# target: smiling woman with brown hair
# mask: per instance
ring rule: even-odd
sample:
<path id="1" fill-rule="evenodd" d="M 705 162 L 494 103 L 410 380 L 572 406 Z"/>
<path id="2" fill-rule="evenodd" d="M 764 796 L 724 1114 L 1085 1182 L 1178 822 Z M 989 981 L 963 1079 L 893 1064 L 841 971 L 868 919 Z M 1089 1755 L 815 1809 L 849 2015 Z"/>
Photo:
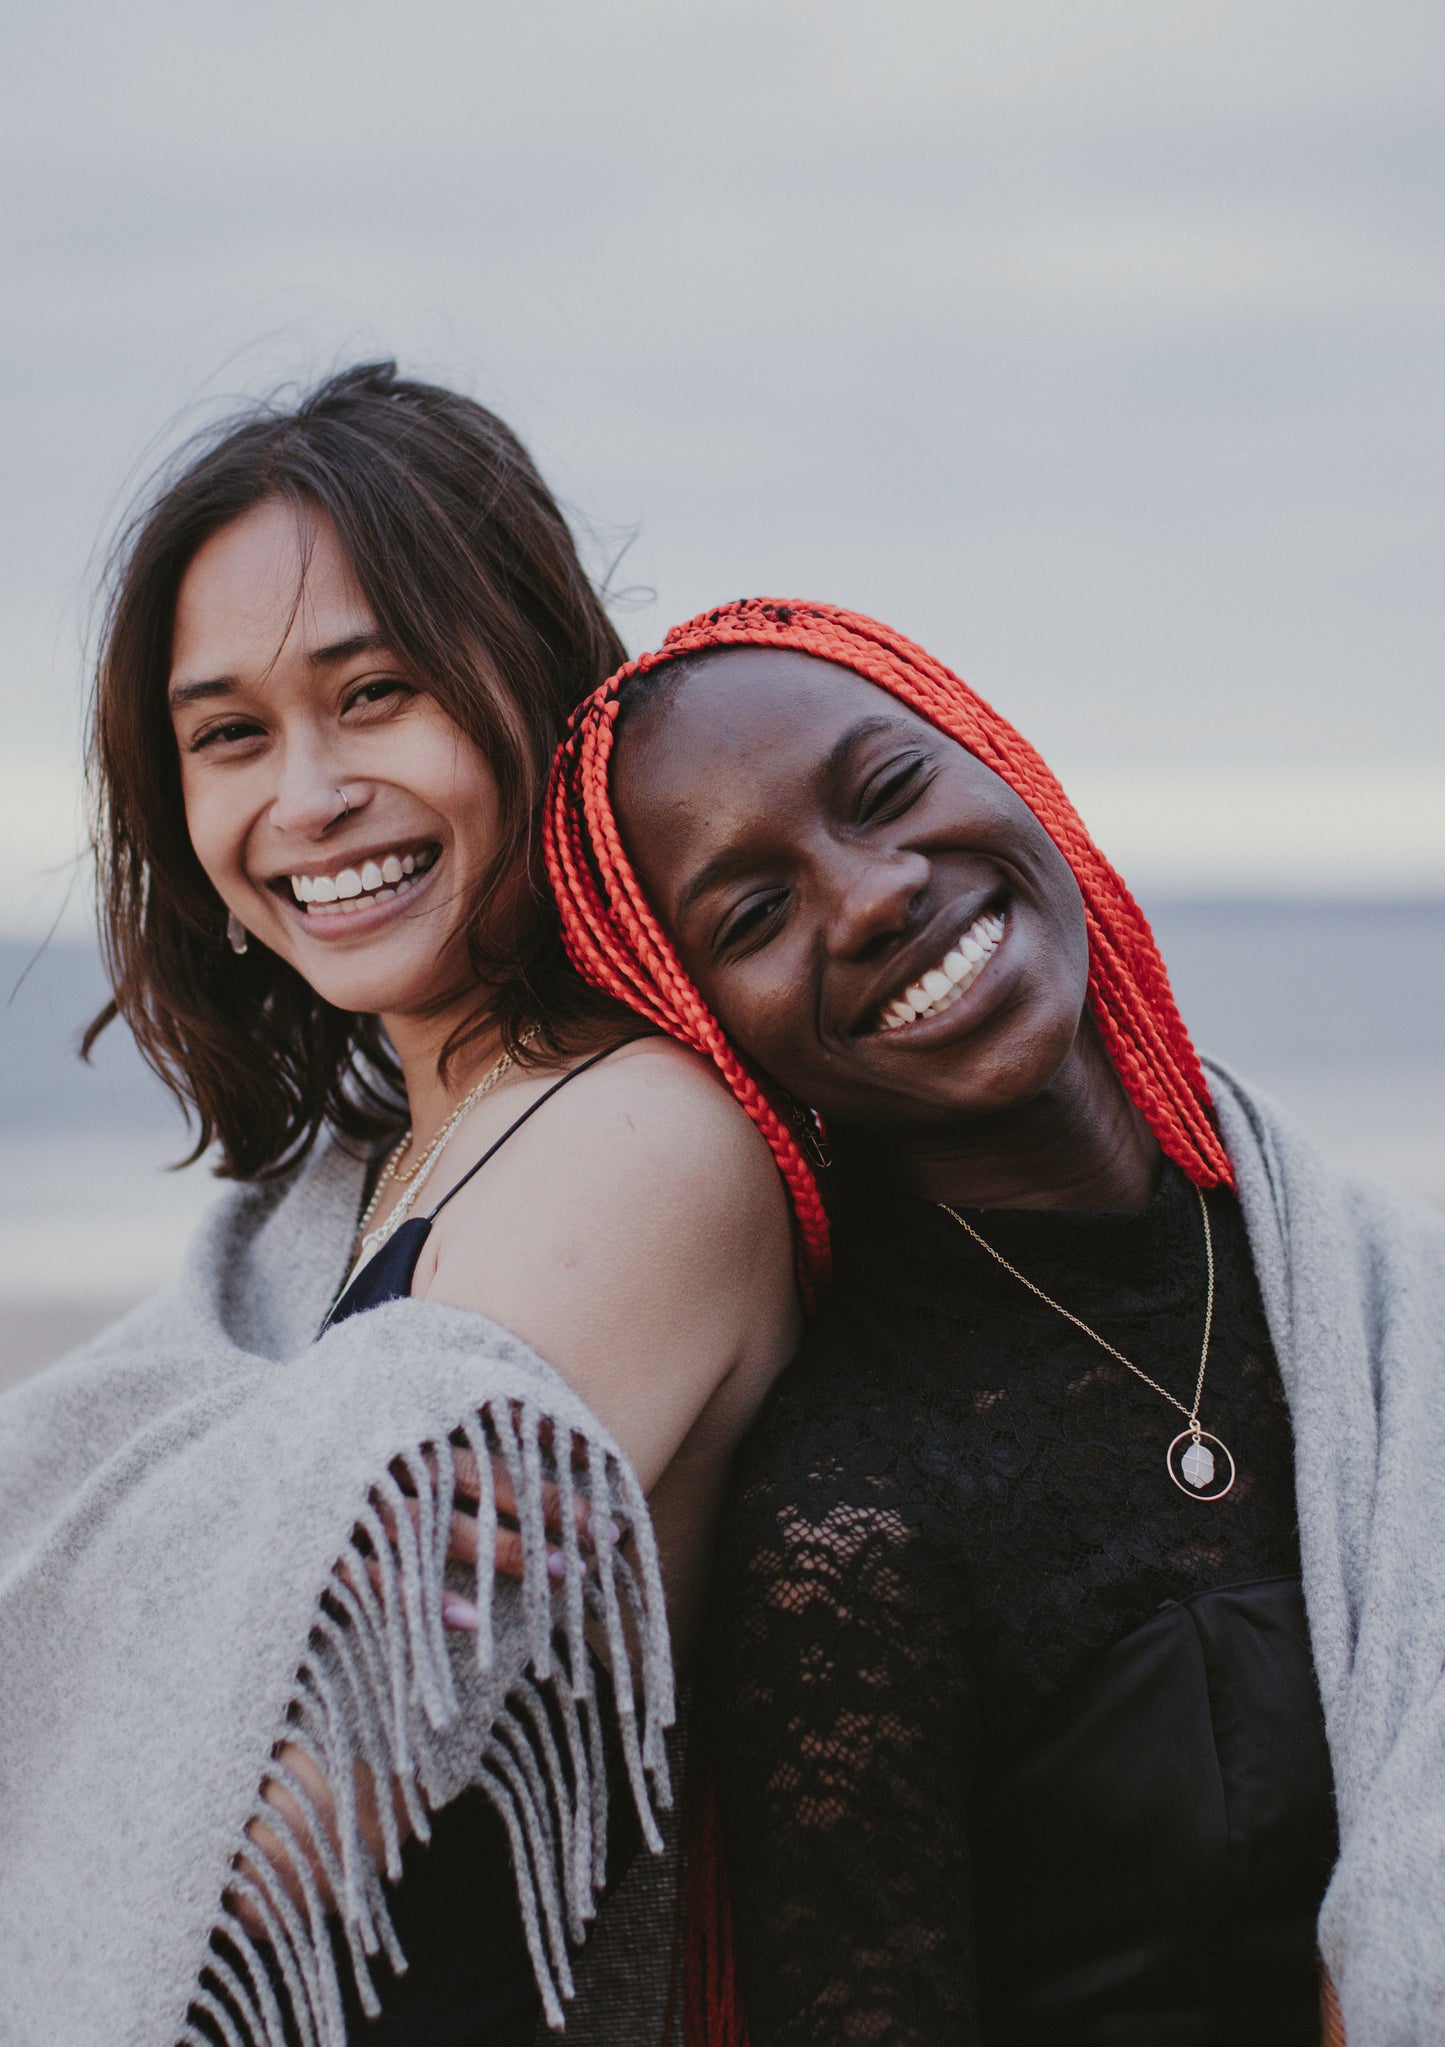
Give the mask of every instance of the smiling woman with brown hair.
<path id="1" fill-rule="evenodd" d="M 547 845 L 570 950 L 584 974 L 714 1060 L 769 1137 L 794 1196 L 807 1270 L 830 1290 L 744 1452 L 724 1535 L 703 1698 L 736 1918 L 741 2014 L 754 2047 L 847 2041 L 1276 2046 L 1320 2039 L 1317 1924 L 1354 2047 L 1433 2039 L 1445 1994 L 1440 1866 L 1445 1430 L 1439 1412 L 1445 1237 L 1440 1218 L 1340 1184 L 1267 1104 L 1194 1054 L 1145 919 L 1032 747 L 949 670 L 886 626 L 824 605 L 753 601 L 705 613 L 609 681 L 577 715 L 554 772 Z M 796 1127 L 821 1120 L 837 1154 L 826 1217 Z M 708 1997 L 722 2038 L 742 2037 L 716 1954 Z M 699 1893 L 699 1924 L 726 1924 Z"/>
<path id="2" fill-rule="evenodd" d="M 179 1285 L 8 1400 L 0 1444 L 1 1825 L 0 1974 L 25 2039 L 312 2047 L 529 2044 L 540 2016 L 560 2025 L 585 1924 L 666 1801 L 672 1655 L 688 1651 L 729 1454 L 797 1337 L 787 1205 L 761 1140 L 707 1067 L 580 982 L 565 958 L 539 860 L 538 807 L 564 718 L 621 654 L 559 511 L 517 439 L 480 405 L 379 364 L 342 372 L 290 409 L 260 406 L 189 451 L 123 539 L 98 667 L 93 750 L 105 947 L 119 1017 L 238 1188 L 201 1233 Z M 652 1997 L 672 1920 L 665 1904 L 657 1948 L 629 1956 Z M 629 2039 L 625 2000 L 591 2037 Z"/>
<path id="3" fill-rule="evenodd" d="M 367 1142 L 394 1123 L 397 1069 L 368 986 L 313 986 L 294 959 L 296 941 L 328 927 L 304 919 L 283 874 L 240 872 L 237 848 L 214 847 L 236 897 L 228 912 L 189 825 L 188 798 L 217 813 L 213 787 L 244 788 L 262 728 L 235 661 L 268 678 L 282 652 L 273 615 L 300 601 L 297 568 L 317 555 L 308 600 L 324 589 L 331 634 L 308 633 L 304 659 L 336 723 L 292 753 L 288 812 L 313 864 L 337 870 L 330 849 L 339 842 L 360 861 L 375 832 L 370 780 L 420 713 L 435 753 L 454 732 L 467 743 L 441 776 L 484 778 L 485 787 L 452 790 L 452 810 L 476 798 L 472 855 L 425 920 L 432 937 L 455 926 L 453 1055 L 496 1032 L 515 1054 L 531 1029 L 534 1060 L 600 1045 L 618 1018 L 569 971 L 537 873 L 534 816 L 558 729 L 575 700 L 623 658 L 623 649 L 584 572 L 561 514 L 520 444 L 500 420 L 462 396 L 374 364 L 332 378 L 292 412 L 261 406 L 182 455 L 177 472 L 118 542 L 92 725 L 91 776 L 97 802 L 102 936 L 115 997 L 86 1042 L 118 1014 L 197 1120 L 197 1152 L 218 1141 L 224 1168 L 245 1179 L 297 1159 L 326 1125 Z M 234 951 L 250 927 L 268 936 L 227 968 L 220 954 L 228 914 Z M 350 939 L 314 954 L 334 962 L 381 956 Z M 422 927 L 410 912 L 381 922 L 418 940 Z M 422 835 L 413 855 L 429 863 L 435 842 Z M 225 797 L 242 830 L 244 799 Z"/>

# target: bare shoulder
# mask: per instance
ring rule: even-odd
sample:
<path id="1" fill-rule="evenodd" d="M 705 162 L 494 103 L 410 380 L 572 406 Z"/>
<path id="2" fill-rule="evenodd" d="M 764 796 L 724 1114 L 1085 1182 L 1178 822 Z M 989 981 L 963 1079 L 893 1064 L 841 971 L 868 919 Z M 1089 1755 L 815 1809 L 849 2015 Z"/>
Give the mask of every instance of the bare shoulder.
<path id="1" fill-rule="evenodd" d="M 689 1290 L 731 1288 L 746 1269 L 777 1268 L 783 1289 L 791 1288 L 792 1224 L 786 1193 L 767 1143 L 709 1063 L 669 1040 L 641 1040 L 624 1047 L 571 1082 L 519 1135 L 506 1176 L 499 1174 L 490 1194 L 530 1214 L 539 1254 L 610 1271 L 609 1289 L 636 1295 L 661 1276 L 687 1272 Z"/>
<path id="2" fill-rule="evenodd" d="M 443 1215 L 439 1249 L 471 1239 L 493 1241 L 499 1225 L 510 1238 L 520 1233 L 542 1253 L 581 1233 L 594 1246 L 629 1235 L 638 1253 L 656 1238 L 678 1245 L 692 1232 L 721 1230 L 724 1239 L 790 1234 L 786 1195 L 767 1143 L 708 1063 L 667 1039 L 632 1041 L 576 1076 L 535 1112 Z"/>
<path id="3" fill-rule="evenodd" d="M 746 1130 L 753 1127 L 710 1061 L 669 1037 L 653 1036 L 631 1040 L 606 1055 L 572 1082 L 568 1093 L 574 1098 L 589 1097 L 595 1100 L 656 1097 L 679 1107 L 686 1105 L 700 1113 L 713 1115 L 720 1121 L 736 1118 Z"/>
<path id="4" fill-rule="evenodd" d="M 668 1039 L 646 1039 L 627 1044 L 571 1083 L 558 1103 L 567 1143 L 579 1168 L 595 1168 L 609 1176 L 635 1169 L 650 1183 L 655 1177 L 681 1188 L 696 1180 L 716 1201 L 730 1191 L 755 1195 L 779 1181 L 769 1146 L 708 1061 Z"/>
<path id="5" fill-rule="evenodd" d="M 705 1061 L 664 1040 L 631 1043 L 576 1078 L 542 1107 L 441 1214 L 423 1255 L 413 1290 L 429 1298 L 479 1310 L 518 1332 L 568 1376 L 624 1443 L 648 1482 L 663 1469 L 707 1405 L 724 1385 L 761 1389 L 789 1356 L 798 1330 L 791 1215 L 786 1193 L 765 1140 Z"/>

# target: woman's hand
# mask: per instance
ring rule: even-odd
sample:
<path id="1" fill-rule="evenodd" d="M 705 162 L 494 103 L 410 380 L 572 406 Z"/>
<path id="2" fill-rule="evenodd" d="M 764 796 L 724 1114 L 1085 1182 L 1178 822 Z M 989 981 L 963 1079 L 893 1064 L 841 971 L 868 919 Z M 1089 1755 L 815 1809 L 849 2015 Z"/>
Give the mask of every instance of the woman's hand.
<path id="1" fill-rule="evenodd" d="M 468 1447 L 453 1448 L 453 1505 L 447 1559 L 475 1572 L 479 1551 L 478 1510 L 480 1486 L 476 1456 Z M 510 1472 L 503 1458 L 493 1456 L 491 1480 L 496 1519 L 492 1565 L 497 1575 L 519 1580 L 524 1576 L 524 1546 L 516 1497 Z M 559 1581 L 566 1572 L 566 1560 L 562 1544 L 562 1499 L 556 1483 L 544 1480 L 541 1497 L 548 1545 L 546 1564 L 549 1576 Z M 574 1495 L 572 1509 L 579 1551 L 578 1565 L 584 1576 L 595 1548 L 591 1511 L 584 1497 Z M 474 1602 L 450 1590 L 443 1595 L 443 1624 L 454 1629 L 474 1631 L 479 1620 Z M 391 1472 L 402 1491 L 414 1526 L 420 1526 L 420 1510 L 404 1465 L 398 1463 Z M 384 1573 L 375 1559 L 366 1566 L 373 1587 L 384 1600 Z M 396 1537 L 390 1506 L 378 1502 L 378 1510 L 389 1535 Z M 609 1519 L 604 1528 L 610 1542 L 620 1541 L 622 1530 Z M 581 1468 L 585 1453 L 573 1447 L 573 1466 Z M 351 1583 L 347 1565 L 337 1569 L 344 1582 Z M 429 1461 L 434 1476 L 436 1463 Z"/>
<path id="2" fill-rule="evenodd" d="M 328 1781 L 307 1752 L 293 1743 L 284 1743 L 275 1752 L 276 1763 L 301 1786 L 326 1836 L 325 1849 L 316 1842 L 311 1817 L 283 1779 L 270 1775 L 261 1795 L 285 1825 L 278 1827 L 256 1818 L 247 1829 L 248 1839 L 267 1866 L 272 1884 L 249 1856 L 238 1859 L 237 1873 L 265 1895 L 277 1881 L 293 1905 L 306 1916 L 310 1889 L 328 1914 L 337 1909 L 331 1874 L 337 1863 L 338 1832 L 334 1798 Z M 379 1868 L 384 1861 L 386 1839 L 373 1774 L 360 1762 L 353 1771 L 359 1829 L 370 1856 Z M 252 1937 L 265 1940 L 270 1930 L 246 1890 L 230 1892 L 227 1903 Z M 392 1785 L 393 1810 L 398 1836 L 404 1841 L 411 1834 L 410 1822 L 398 1789 Z"/>

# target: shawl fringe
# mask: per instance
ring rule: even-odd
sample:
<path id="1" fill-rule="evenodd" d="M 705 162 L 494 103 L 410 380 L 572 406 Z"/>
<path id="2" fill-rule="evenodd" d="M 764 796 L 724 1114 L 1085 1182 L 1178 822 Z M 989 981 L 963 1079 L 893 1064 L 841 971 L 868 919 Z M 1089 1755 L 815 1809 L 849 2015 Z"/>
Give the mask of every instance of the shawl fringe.
<path id="1" fill-rule="evenodd" d="M 340 1967 L 348 1971 L 363 2012 L 381 2011 L 374 1969 L 379 1960 L 398 1975 L 406 1966 L 384 1889 L 402 1875 L 401 1842 L 391 1788 L 420 1840 L 430 1839 L 429 1811 L 464 1787 L 482 1790 L 506 1827 L 530 1956 L 548 2026 L 558 2030 L 574 1986 L 569 1956 L 594 1916 L 606 1869 L 608 1786 L 589 1621 L 604 1640 L 622 1756 L 644 1838 L 654 1854 L 663 1851 L 654 1811 L 672 1806 L 665 1735 L 675 1716 L 669 1642 L 656 1547 L 638 1480 L 601 1439 L 555 1425 L 540 1404 L 516 1398 L 488 1400 L 447 1434 L 403 1448 L 370 1490 L 323 1588 L 270 1757 L 258 1760 L 258 1795 L 240 1830 L 177 2047 L 347 2047 Z M 520 1609 L 527 1665 L 501 1689 L 494 1582 L 496 1533 L 495 1462 L 505 1469 L 515 1496 L 523 1557 Z M 458 1447 L 472 1451 L 479 1480 L 477 1566 L 465 1569 L 447 1559 Z M 282 1754 L 292 1744 L 321 1772 L 334 1801 L 330 1824 Z M 564 1574 L 556 1586 L 548 1574 L 544 1487 L 558 1489 Z M 449 1590 L 474 1599 L 480 1624 L 470 1640 L 444 1628 L 442 1599 Z M 383 1844 L 379 1862 L 367 1844 L 357 1780 L 364 1771 L 373 1788 Z M 258 1825 L 272 1830 L 290 1863 L 300 1904 L 251 1836 Z M 475 1720 L 476 1742 L 461 1786 L 440 1750 Z M 579 1491 L 591 1505 L 594 1550 L 586 1575 L 573 1508 Z M 331 1907 L 312 1871 L 312 1857 L 325 1873 Z M 617 1545 L 631 1535 L 636 1569 Z"/>

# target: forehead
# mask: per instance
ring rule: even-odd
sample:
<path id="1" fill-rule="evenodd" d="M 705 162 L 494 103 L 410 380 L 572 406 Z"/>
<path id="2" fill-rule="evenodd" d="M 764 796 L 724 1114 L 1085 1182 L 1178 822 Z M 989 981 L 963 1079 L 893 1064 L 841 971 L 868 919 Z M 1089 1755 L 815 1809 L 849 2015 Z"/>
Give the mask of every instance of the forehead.
<path id="1" fill-rule="evenodd" d="M 614 800 L 624 841 L 650 895 L 669 921 L 713 882 L 762 859 L 785 853 L 817 803 L 826 803 L 836 765 L 852 757 L 855 740 L 886 746 L 890 735 L 940 742 L 938 731 L 880 688 L 847 669 L 791 650 L 732 648 L 685 666 L 623 728 L 613 779 Z"/>
<path id="2" fill-rule="evenodd" d="M 275 499 L 254 508 L 209 537 L 189 563 L 178 592 L 172 638 L 172 678 L 225 673 L 260 676 L 288 653 L 341 638 L 373 624 L 368 606 L 334 529 L 325 515 L 308 513 Z"/>
<path id="3" fill-rule="evenodd" d="M 734 782 L 745 788 L 773 785 L 809 767 L 861 721 L 876 721 L 938 737 L 935 729 L 884 690 L 845 667 L 797 651 L 771 648 L 729 648 L 687 663 L 624 732 L 619 761 L 619 785 L 633 802 L 698 791 L 709 782 L 717 795 Z"/>

